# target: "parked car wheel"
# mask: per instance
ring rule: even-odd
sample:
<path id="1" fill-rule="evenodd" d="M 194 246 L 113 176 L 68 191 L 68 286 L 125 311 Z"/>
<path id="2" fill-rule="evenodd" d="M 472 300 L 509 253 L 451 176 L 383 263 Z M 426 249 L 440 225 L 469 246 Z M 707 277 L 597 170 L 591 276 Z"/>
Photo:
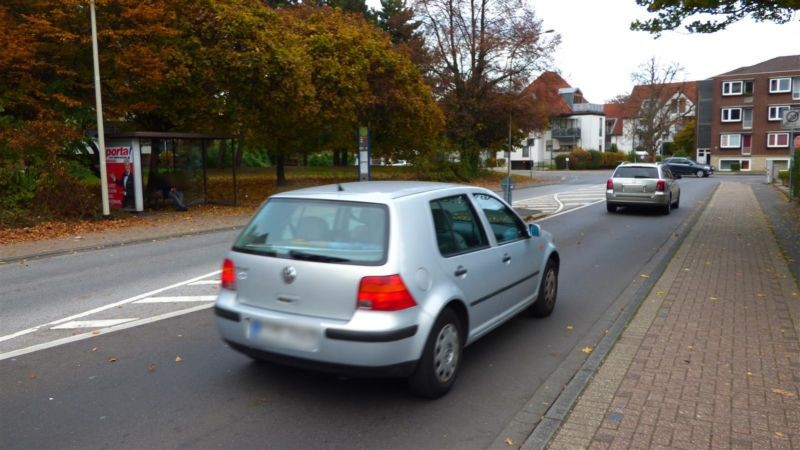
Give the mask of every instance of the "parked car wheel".
<path id="1" fill-rule="evenodd" d="M 556 303 L 558 284 L 558 270 L 554 261 L 551 260 L 547 263 L 537 297 L 537 301 L 529 307 L 528 314 L 533 317 L 548 317 L 552 312 Z"/>
<path id="2" fill-rule="evenodd" d="M 606 205 L 607 209 L 607 212 L 611 213 L 615 213 L 617 209 L 617 208 L 615 205 L 607 203 Z"/>
<path id="3" fill-rule="evenodd" d="M 663 208 L 662 211 L 663 214 L 668 215 L 670 214 L 672 206 L 672 199 L 671 194 L 669 200 Z"/>
<path id="4" fill-rule="evenodd" d="M 445 309 L 439 316 L 428 337 L 424 351 L 416 369 L 409 379 L 409 386 L 415 394 L 432 399 L 440 397 L 448 392 L 454 383 L 460 366 L 463 343 L 463 328 L 456 314 L 450 309 Z"/>
<path id="5" fill-rule="evenodd" d="M 695 174 L 699 178 L 706 176 L 704 171 L 702 170 L 697 170 Z"/>
<path id="6" fill-rule="evenodd" d="M 673 209 L 677 209 L 679 208 L 680 198 L 680 194 L 672 207 Z"/>

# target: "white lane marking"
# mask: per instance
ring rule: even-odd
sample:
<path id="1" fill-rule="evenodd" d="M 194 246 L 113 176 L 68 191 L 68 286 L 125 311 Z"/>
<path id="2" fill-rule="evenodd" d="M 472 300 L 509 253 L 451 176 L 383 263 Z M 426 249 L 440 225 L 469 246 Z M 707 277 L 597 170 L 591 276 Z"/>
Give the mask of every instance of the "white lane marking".
<path id="1" fill-rule="evenodd" d="M 211 308 L 214 304 L 204 304 L 198 306 L 138 320 L 111 327 L 101 329 L 60 339 L 5 353 L 0 354 L 0 361 L 34 352 L 59 346 L 65 344 L 87 339 L 101 335 L 139 326 L 182 315 L 187 314 L 205 309 Z"/>
<path id="2" fill-rule="evenodd" d="M 35 328 L 31 328 L 14 333 L 6 336 L 0 337 L 0 342 L 16 338 L 17 337 L 34 332 L 39 330 L 39 327 L 33 327 Z"/>
<path id="3" fill-rule="evenodd" d="M 209 277 L 218 275 L 222 270 L 218 270 L 213 272 L 184 281 L 165 287 L 161 288 L 114 303 L 100 307 L 41 325 L 0 337 L 0 342 L 18 337 L 38 330 L 42 328 L 48 328 L 77 319 L 85 317 L 92 314 L 114 308 L 118 306 L 130 303 L 140 299 L 150 297 L 164 291 L 189 284 Z"/>
<path id="4" fill-rule="evenodd" d="M 212 296 L 183 296 L 161 297 L 149 297 L 144 299 L 138 300 L 134 302 L 135 304 L 152 303 L 165 303 L 188 302 L 203 302 L 212 301 L 216 300 L 217 296 L 210 295 Z"/>
<path id="5" fill-rule="evenodd" d="M 586 204 L 583 205 L 578 207 L 569 209 L 552 215 L 547 216 L 541 219 L 538 220 L 540 221 L 544 221 L 558 216 L 576 211 L 605 201 L 605 199 L 601 199 L 594 202 Z"/>
<path id="6" fill-rule="evenodd" d="M 564 205 L 559 199 L 559 193 L 556 193 L 553 197 L 556 202 L 558 203 L 558 207 L 557 208 L 554 212 L 553 214 L 557 214 L 564 209 Z"/>
<path id="7" fill-rule="evenodd" d="M 217 275 L 222 271 L 218 270 L 213 272 L 184 281 L 180 282 L 142 294 L 114 303 L 100 307 L 62 319 L 48 323 L 44 326 L 51 325 L 57 325 L 69 321 L 114 308 L 118 306 L 134 302 L 143 298 L 151 297 L 156 294 L 206 278 Z"/>
<path id="8" fill-rule="evenodd" d="M 216 279 L 212 280 L 202 280 L 194 282 L 188 284 L 189 286 L 204 285 L 216 285 L 220 284 L 220 280 Z"/>
<path id="9" fill-rule="evenodd" d="M 127 322 L 138 320 L 138 318 L 127 318 L 125 319 L 101 320 L 77 321 L 71 321 L 51 328 L 51 330 L 62 329 L 93 328 L 105 328 L 115 326 Z"/>

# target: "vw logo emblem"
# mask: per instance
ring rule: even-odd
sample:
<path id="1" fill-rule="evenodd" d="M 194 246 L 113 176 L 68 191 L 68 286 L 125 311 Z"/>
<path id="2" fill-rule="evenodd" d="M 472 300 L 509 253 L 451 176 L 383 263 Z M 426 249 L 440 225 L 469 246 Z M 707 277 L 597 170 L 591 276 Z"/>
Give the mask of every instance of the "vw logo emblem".
<path id="1" fill-rule="evenodd" d="M 294 282 L 296 278 L 297 274 L 296 269 L 292 266 L 288 266 L 283 269 L 282 274 L 283 279 L 286 284 L 290 284 Z"/>

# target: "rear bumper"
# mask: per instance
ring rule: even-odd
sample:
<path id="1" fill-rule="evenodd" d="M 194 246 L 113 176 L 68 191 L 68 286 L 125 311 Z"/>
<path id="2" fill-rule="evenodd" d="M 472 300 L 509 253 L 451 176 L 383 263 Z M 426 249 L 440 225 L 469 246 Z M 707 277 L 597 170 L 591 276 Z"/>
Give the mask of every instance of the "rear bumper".
<path id="1" fill-rule="evenodd" d="M 223 290 L 214 307 L 217 327 L 221 336 L 232 348 L 256 358 L 303 368 L 351 375 L 374 376 L 402 376 L 410 374 L 421 354 L 433 320 L 418 307 L 396 312 L 357 311 L 349 321 L 336 320 L 278 312 L 236 303 L 235 293 Z M 292 339 L 280 342 L 253 331 L 253 325 L 264 327 L 296 327 L 313 336 L 311 345 L 294 345 Z"/>
<path id="2" fill-rule="evenodd" d="M 660 192 L 644 195 L 617 194 L 610 190 L 606 192 L 606 203 L 617 206 L 666 206 L 669 202 L 669 195 L 665 192 Z"/>

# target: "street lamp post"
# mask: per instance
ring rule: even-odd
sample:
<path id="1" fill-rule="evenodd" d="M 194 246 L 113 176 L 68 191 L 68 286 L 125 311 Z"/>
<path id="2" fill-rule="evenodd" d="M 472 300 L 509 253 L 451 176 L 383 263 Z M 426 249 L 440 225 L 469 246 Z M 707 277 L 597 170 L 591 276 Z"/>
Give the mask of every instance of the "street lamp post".
<path id="1" fill-rule="evenodd" d="M 102 210 L 103 216 L 108 217 L 110 213 L 106 167 L 106 155 L 104 134 L 102 104 L 99 67 L 95 6 L 95 0 L 90 0 L 90 8 L 92 39 L 93 61 L 96 104 L 97 128 L 98 136 L 100 169 Z"/>

